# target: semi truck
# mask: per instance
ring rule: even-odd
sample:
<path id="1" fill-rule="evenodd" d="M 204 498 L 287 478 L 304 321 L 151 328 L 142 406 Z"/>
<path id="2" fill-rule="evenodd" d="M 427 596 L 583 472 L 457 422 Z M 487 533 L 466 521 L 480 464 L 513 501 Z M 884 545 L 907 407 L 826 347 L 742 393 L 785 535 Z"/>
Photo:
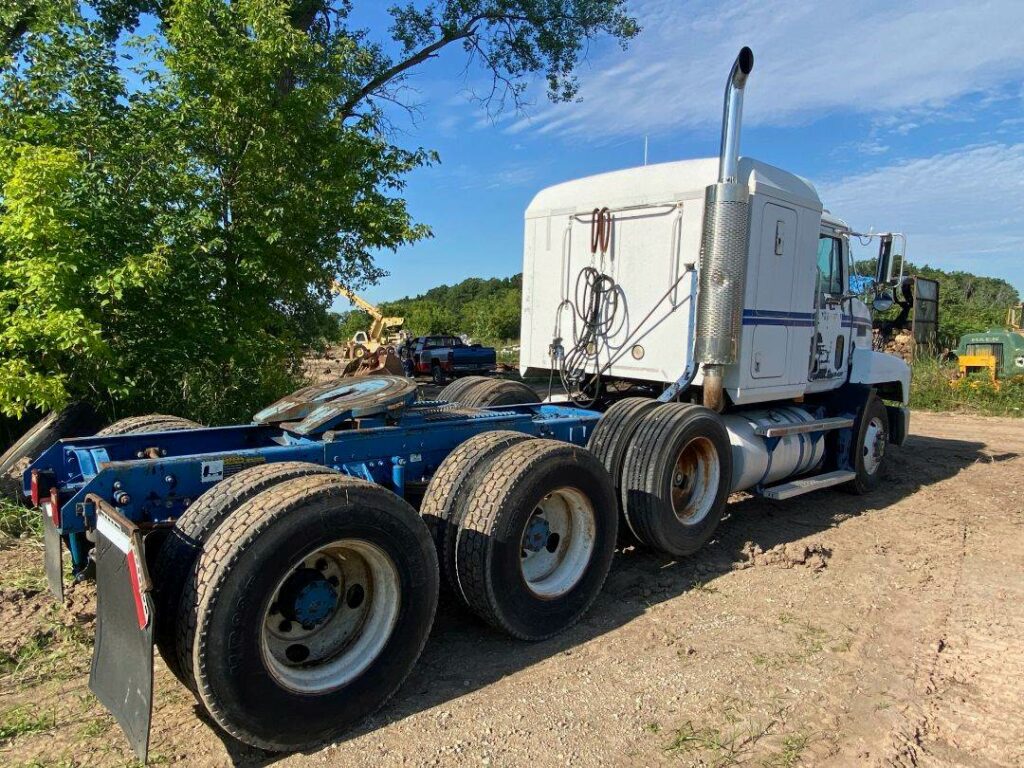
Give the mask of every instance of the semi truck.
<path id="1" fill-rule="evenodd" d="M 273 751 L 304 749 L 333 738 L 384 704 L 413 667 L 431 628 L 441 586 L 484 622 L 524 642 L 544 639 L 571 627 L 593 603 L 623 541 L 676 558 L 692 555 L 711 537 L 731 493 L 742 490 L 778 500 L 837 484 L 864 494 L 880 483 L 888 446 L 906 438 L 910 372 L 903 360 L 871 350 L 869 311 L 847 288 L 850 227 L 825 210 L 809 181 L 738 154 L 742 94 L 754 56 L 744 47 L 727 78 L 721 157 L 626 170 L 541 191 L 526 213 L 522 347 L 523 372 L 559 376 L 567 395 L 541 398 L 522 382 L 470 376 L 453 381 L 435 401 L 419 402 L 413 381 L 383 374 L 301 389 L 253 416 L 252 424 L 210 428 L 160 414 L 122 420 L 92 436 L 61 439 L 38 455 L 24 474 L 24 490 L 43 515 L 47 580 L 58 599 L 63 595 L 65 557 L 75 578 L 97 581 L 97 624 L 89 686 L 116 718 L 141 760 L 147 756 L 152 711 L 154 647 L 217 727 L 246 744 Z M 892 284 L 891 236 L 884 240 L 875 288 L 882 301 Z"/>

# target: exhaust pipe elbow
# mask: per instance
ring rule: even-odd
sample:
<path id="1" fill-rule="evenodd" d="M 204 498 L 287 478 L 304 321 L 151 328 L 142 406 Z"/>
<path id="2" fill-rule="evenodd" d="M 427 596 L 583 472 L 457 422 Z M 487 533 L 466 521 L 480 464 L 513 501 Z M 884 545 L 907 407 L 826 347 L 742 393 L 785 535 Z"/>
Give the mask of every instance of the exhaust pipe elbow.
<path id="1" fill-rule="evenodd" d="M 747 79 L 753 68 L 754 58 L 752 50 L 745 45 L 740 51 L 730 71 L 725 90 L 720 155 L 719 182 L 736 182 L 738 175 L 739 148 L 744 89 Z"/>
<path id="2" fill-rule="evenodd" d="M 730 74 L 729 81 L 734 88 L 742 89 L 746 82 L 747 77 L 752 71 L 754 63 L 754 58 L 752 50 L 745 45 L 740 51 L 734 63 Z"/>

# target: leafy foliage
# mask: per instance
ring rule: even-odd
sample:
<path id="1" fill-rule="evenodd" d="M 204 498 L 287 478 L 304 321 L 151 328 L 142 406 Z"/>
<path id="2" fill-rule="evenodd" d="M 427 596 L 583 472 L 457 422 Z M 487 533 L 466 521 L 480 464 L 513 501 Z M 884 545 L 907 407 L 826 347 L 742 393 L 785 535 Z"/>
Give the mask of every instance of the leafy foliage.
<path id="1" fill-rule="evenodd" d="M 390 45 L 373 43 L 370 32 L 350 25 L 351 0 L 0 0 L 0 414 L 15 416 L 84 396 L 120 414 L 158 409 L 208 421 L 237 420 L 295 385 L 300 350 L 333 329 L 327 313 L 332 279 L 357 287 L 382 276 L 371 255 L 428 237 L 429 229 L 412 221 L 401 195 L 407 172 L 437 159 L 432 152 L 393 144 L 382 104 L 395 99 L 407 72 L 451 44 L 459 44 L 517 99 L 530 75 L 544 72 L 552 99 L 573 97 L 573 72 L 589 39 L 606 33 L 625 41 L 638 32 L 619 0 L 451 0 L 394 7 Z M 424 309 L 427 325 L 453 321 Z"/>
<path id="2" fill-rule="evenodd" d="M 997 382 L 981 375 L 961 380 L 955 380 L 957 370 L 955 361 L 942 363 L 933 358 L 918 358 L 913 366 L 910 403 L 911 407 L 925 410 L 969 413 L 981 415 L 1011 416 L 1024 417 L 1024 376 L 1007 377 Z"/>

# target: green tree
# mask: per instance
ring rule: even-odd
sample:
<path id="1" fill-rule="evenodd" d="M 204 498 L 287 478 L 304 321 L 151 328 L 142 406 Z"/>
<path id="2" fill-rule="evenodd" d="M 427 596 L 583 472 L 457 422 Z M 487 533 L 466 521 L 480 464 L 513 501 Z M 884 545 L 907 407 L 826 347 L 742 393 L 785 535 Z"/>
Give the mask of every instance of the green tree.
<path id="1" fill-rule="evenodd" d="M 983 276 L 961 271 L 949 272 L 926 265 L 920 266 L 907 262 L 904 266 L 904 274 L 918 276 L 939 281 L 939 347 L 954 349 L 961 336 L 967 333 L 983 331 L 993 327 L 1004 327 L 1007 309 L 1020 301 L 1018 291 L 1004 279 Z M 863 275 L 874 275 L 876 260 L 871 259 L 856 262 L 857 273 Z M 895 307 L 884 316 L 891 319 L 898 314 L 899 308 Z"/>
<path id="2" fill-rule="evenodd" d="M 607 34 L 625 42 L 639 31 L 619 0 L 452 0 L 395 5 L 387 46 L 350 23 L 351 0 L 0 0 L 0 414 L 57 406 L 71 397 L 89 397 L 120 411 L 169 410 L 212 421 L 243 416 L 292 385 L 301 349 L 323 335 L 332 279 L 357 287 L 382 276 L 371 255 L 425 238 L 430 231 L 412 221 L 400 194 L 408 171 L 437 159 L 429 150 L 404 148 L 392 141 L 383 105 L 396 99 L 406 74 L 450 45 L 463 48 L 489 71 L 495 85 L 489 105 L 518 104 L 529 77 L 543 72 L 553 100 L 575 97 L 574 71 L 589 40 Z M 459 319 L 424 310 L 419 314 L 431 332 L 449 332 Z M 131 60 L 125 55 L 124 36 L 151 18 L 158 32 L 146 38 L 129 37 Z"/>

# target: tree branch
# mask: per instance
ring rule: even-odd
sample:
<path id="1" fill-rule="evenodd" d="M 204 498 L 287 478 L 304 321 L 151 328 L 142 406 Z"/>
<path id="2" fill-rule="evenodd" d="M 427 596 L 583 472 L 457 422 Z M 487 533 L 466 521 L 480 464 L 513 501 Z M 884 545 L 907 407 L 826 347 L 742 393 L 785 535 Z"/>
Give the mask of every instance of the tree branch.
<path id="1" fill-rule="evenodd" d="M 365 84 L 342 104 L 340 110 L 343 120 L 351 116 L 354 109 L 361 101 L 371 95 L 406 71 L 423 62 L 436 56 L 438 52 L 451 43 L 470 37 L 475 33 L 477 23 L 487 16 L 482 14 L 472 17 L 462 26 L 456 30 L 444 35 L 434 42 L 421 49 L 411 56 L 397 63 L 380 73 Z"/>

